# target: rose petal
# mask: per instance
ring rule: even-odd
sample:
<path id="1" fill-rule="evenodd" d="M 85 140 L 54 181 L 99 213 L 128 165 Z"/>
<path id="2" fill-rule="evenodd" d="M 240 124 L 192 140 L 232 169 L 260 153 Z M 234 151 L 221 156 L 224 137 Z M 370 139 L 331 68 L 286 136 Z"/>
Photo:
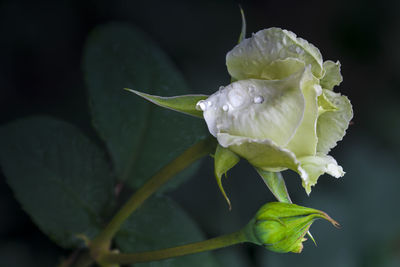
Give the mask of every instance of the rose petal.
<path id="1" fill-rule="evenodd" d="M 237 81 L 212 95 L 206 100 L 207 104 L 203 114 L 211 133 L 215 136 L 219 133 L 228 133 L 232 135 L 246 137 L 261 140 L 267 139 L 272 140 L 279 146 L 284 146 L 288 143 L 295 133 L 302 120 L 305 107 L 305 102 L 301 89 L 303 81 L 304 71 L 295 74 L 283 80 L 275 80 L 271 81 L 254 79 Z"/>
<path id="2" fill-rule="evenodd" d="M 327 111 L 322 114 L 318 117 L 317 126 L 317 134 L 318 138 L 317 151 L 326 154 L 334 147 L 335 147 L 337 142 L 341 140 L 344 136 L 348 127 L 349 123 L 353 116 L 352 106 L 350 102 L 347 97 L 329 90 L 324 89 L 323 92 L 324 96 L 335 106 L 337 107 L 337 110 L 333 110 Z"/>
<path id="3" fill-rule="evenodd" d="M 234 152 L 249 161 L 254 166 L 267 171 L 281 171 L 289 168 L 290 169 L 297 171 L 301 164 L 297 160 L 295 155 L 291 151 L 279 147 L 273 142 L 269 140 L 258 140 L 245 137 L 230 135 L 226 133 L 219 133 L 217 136 L 218 141 L 223 147 L 227 147 Z"/>
<path id="4" fill-rule="evenodd" d="M 341 65 L 339 61 L 335 62 L 328 60 L 323 63 L 323 67 L 325 71 L 325 74 L 321 80 L 320 84 L 321 84 L 322 88 L 327 89 L 333 89 L 334 86 L 338 86 L 343 80 L 343 78 L 340 72 L 340 69 Z"/>
<path id="5" fill-rule="evenodd" d="M 303 39 L 298 37 L 292 32 L 278 28 L 270 28 L 259 31 L 250 38 L 244 40 L 229 52 L 226 57 L 226 62 L 229 74 L 236 80 L 240 80 L 252 78 L 263 79 L 282 79 L 298 71 L 305 66 L 311 64 L 312 68 L 312 72 L 318 79 L 324 75 L 322 56 L 319 51 L 315 46 Z"/>
<path id="6" fill-rule="evenodd" d="M 345 173 L 340 165 L 339 166 L 334 158 L 328 155 L 320 154 L 315 155 L 317 156 L 311 156 L 303 157 L 298 159 L 301 163 L 301 169 L 305 172 L 302 176 L 303 182 L 303 186 L 309 195 L 311 191 L 311 186 L 315 185 L 320 175 L 327 173 L 337 178 L 342 177 Z"/>
<path id="7" fill-rule="evenodd" d="M 301 87 L 305 100 L 305 108 L 304 115 L 303 119 L 294 136 L 285 148 L 286 148 L 293 152 L 297 157 L 301 157 L 307 155 L 315 155 L 318 141 L 316 128 L 317 124 L 318 112 L 318 96 L 322 93 L 322 89 L 318 84 L 318 80 L 312 74 L 308 67 L 304 75 L 301 83 Z"/>

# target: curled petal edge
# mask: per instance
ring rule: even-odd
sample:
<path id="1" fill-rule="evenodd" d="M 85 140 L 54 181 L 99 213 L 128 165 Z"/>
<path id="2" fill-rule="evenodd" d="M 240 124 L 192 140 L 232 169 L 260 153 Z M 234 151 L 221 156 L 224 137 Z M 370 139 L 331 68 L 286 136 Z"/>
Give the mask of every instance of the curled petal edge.
<path id="1" fill-rule="evenodd" d="M 332 176 L 336 178 L 342 177 L 345 173 L 340 165 L 337 164 L 336 160 L 332 157 L 328 155 L 318 153 L 314 156 L 309 156 L 303 157 L 298 159 L 301 163 L 300 169 L 301 167 L 306 175 L 302 176 L 303 183 L 302 183 L 308 195 L 309 195 L 311 191 L 311 187 L 315 185 L 318 179 L 322 174 L 327 173 Z"/>
<path id="2" fill-rule="evenodd" d="M 266 171 L 276 172 L 290 169 L 298 173 L 301 177 L 303 186 L 305 189 L 308 196 L 311 192 L 311 187 L 315 185 L 318 179 L 322 174 L 327 173 L 336 178 L 342 177 L 345 173 L 340 165 L 339 166 L 334 158 L 328 155 L 318 153 L 313 156 L 307 156 L 299 158 L 296 158 L 295 154 L 289 150 L 278 146 L 272 140 L 259 140 L 246 137 L 230 135 L 226 133 L 219 133 L 217 137 L 219 144 L 223 147 L 228 148 L 235 153 L 249 161 L 253 166 Z"/>
<path id="3" fill-rule="evenodd" d="M 270 140 L 269 139 L 261 140 L 240 136 L 235 136 L 225 133 L 218 133 L 217 136 L 218 141 L 221 146 L 228 148 L 240 156 L 246 159 L 254 166 L 262 169 L 268 171 L 276 172 L 288 169 L 296 170 L 300 164 L 293 152 L 280 147 Z"/>

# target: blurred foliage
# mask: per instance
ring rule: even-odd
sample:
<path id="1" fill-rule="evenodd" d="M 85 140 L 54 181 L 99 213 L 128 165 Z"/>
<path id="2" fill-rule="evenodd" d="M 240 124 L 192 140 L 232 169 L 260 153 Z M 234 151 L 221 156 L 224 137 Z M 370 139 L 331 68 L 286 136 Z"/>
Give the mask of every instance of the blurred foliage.
<path id="1" fill-rule="evenodd" d="M 165 197 L 154 197 L 150 199 L 130 217 L 121 229 L 116 237 L 116 242 L 123 252 L 135 252 L 146 251 L 165 248 L 173 246 L 184 245 L 189 240 L 194 242 L 204 240 L 204 236 L 195 223 L 179 206 L 170 199 Z M 165 267 L 169 266 L 174 267 L 184 267 L 189 266 L 198 267 L 205 266 L 216 267 L 220 266 L 211 253 L 201 253 L 175 258 L 162 261 L 137 264 L 134 266 L 141 267 Z"/>
<path id="2" fill-rule="evenodd" d="M 32 218 L 42 231 L 61 246 L 69 248 L 76 246 L 81 243 L 76 235 L 80 234 L 93 238 L 99 231 L 103 223 L 101 217 L 113 202 L 113 182 L 109 165 L 105 157 L 105 153 L 92 143 L 76 128 L 66 123 L 51 118 L 41 117 L 34 117 L 17 121 L 2 127 L 0 131 L 1 140 L 0 162 L 8 183 L 13 190 L 22 207 Z"/>
<path id="3" fill-rule="evenodd" d="M 148 94 L 171 96 L 186 94 L 190 92 L 179 72 L 161 50 L 141 31 L 123 24 L 112 24 L 94 29 L 89 38 L 84 53 L 84 70 L 89 91 L 90 107 L 95 128 L 106 144 L 115 165 L 116 177 L 134 188 L 138 188 L 159 169 L 178 156 L 186 149 L 199 140 L 207 136 L 206 127 L 202 120 L 189 117 L 182 114 L 175 114 L 169 110 L 162 109 L 123 89 L 130 88 L 143 91 Z"/>
<path id="4" fill-rule="evenodd" d="M 341 61 L 344 81 L 338 90 L 349 96 L 355 109 L 354 123 L 344 139 L 332 153 L 347 173 L 342 179 L 322 177 L 309 198 L 301 188 L 298 176 L 286 171 L 284 175 L 292 200 L 296 203 L 325 211 L 343 225 L 341 231 L 331 228 L 321 221 L 314 224 L 311 230 L 318 243 L 317 248 L 308 240 L 301 255 L 274 254 L 253 246 L 244 245 L 213 252 L 223 266 L 289 266 L 294 263 L 298 266 L 400 266 L 400 216 L 397 193 L 400 183 L 397 166 L 399 161 L 400 107 L 397 102 L 400 92 L 399 64 L 400 54 L 397 46 L 400 35 L 399 2 L 392 0 L 375 0 L 331 1 L 323 4 L 319 1 L 252 1 L 241 3 L 247 18 L 248 33 L 272 26 L 287 28 L 315 44 L 327 58 Z M 92 125 L 88 104 L 91 93 L 87 93 L 81 66 L 85 41 L 96 26 L 109 22 L 124 22 L 137 27 L 150 36 L 170 57 L 192 89 L 199 93 L 209 93 L 230 82 L 225 65 L 225 55 L 237 41 L 241 21 L 237 4 L 233 1 L 157 1 L 39 1 L 5 0 L 0 3 L 0 31 L 3 37 L 0 46 L 0 121 L 2 125 L 27 116 L 40 113 L 59 118 L 76 126 L 102 150 L 110 146 L 98 137 Z M 243 161 L 233 168 L 223 185 L 232 202 L 233 210 L 229 212 L 214 180 L 212 159 L 203 161 L 197 175 L 169 194 L 205 232 L 205 236 L 213 236 L 236 230 L 247 222 L 261 205 L 274 199 L 255 171 Z M 0 257 L 4 266 L 54 266 L 61 258 L 69 256 L 69 251 L 58 248 L 39 230 L 21 209 L 9 186 L 1 178 L 0 185 Z M 133 101 L 135 96 L 122 92 Z M 104 70 L 98 81 L 105 78 Z M 121 89 L 130 84 L 120 84 Z"/>
<path id="5" fill-rule="evenodd" d="M 204 125 L 177 117 L 183 115 L 170 113 L 160 109 L 155 110 L 151 104 L 131 101 L 123 93 L 122 84 L 127 83 L 129 87 L 136 88 L 162 89 L 174 95 L 184 92 L 182 78 L 169 62 L 166 56 L 139 31 L 121 24 L 108 26 L 94 30 L 85 50 L 85 68 L 88 82 L 95 127 L 109 149 L 113 164 L 109 164 L 103 151 L 84 136 L 80 130 L 60 120 L 38 116 L 6 124 L 0 128 L 1 143 L 0 162 L 8 183 L 13 190 L 18 201 L 42 231 L 59 245 L 66 248 L 83 247 L 82 240 L 94 239 L 108 219 L 110 209 L 120 194 L 120 184 L 113 193 L 115 178 L 121 182 L 130 185 L 132 190 L 142 184 L 160 169 L 194 143 L 205 137 Z M 116 243 L 123 251 L 131 251 L 141 247 L 131 240 L 141 235 L 140 240 L 147 249 L 155 249 L 166 240 L 188 243 L 202 234 L 194 223 L 180 211 L 178 206 L 164 199 L 157 199 L 161 206 L 151 201 L 138 212 L 140 218 L 121 234 L 121 241 Z M 200 255 L 188 256 L 172 262 L 184 266 L 198 261 L 208 265 L 217 264 L 210 253 Z M 176 235 L 177 230 L 182 230 L 187 228 L 186 234 Z M 173 183 L 176 187 L 180 179 L 175 179 Z M 185 171 L 186 176 L 194 173 Z"/>

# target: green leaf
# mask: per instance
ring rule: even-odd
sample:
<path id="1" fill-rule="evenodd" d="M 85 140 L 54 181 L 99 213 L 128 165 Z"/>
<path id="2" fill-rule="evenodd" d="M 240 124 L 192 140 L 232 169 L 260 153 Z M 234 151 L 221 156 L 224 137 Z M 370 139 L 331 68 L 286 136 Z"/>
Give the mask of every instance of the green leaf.
<path id="1" fill-rule="evenodd" d="M 133 95 L 122 89 L 127 87 L 154 95 L 170 96 L 188 94 L 189 91 L 180 74 L 162 51 L 143 33 L 134 27 L 121 24 L 110 24 L 95 29 L 88 39 L 85 50 L 84 66 L 91 104 L 91 110 L 95 127 L 107 145 L 113 161 L 118 178 L 135 188 L 140 187 L 147 179 L 193 144 L 207 135 L 204 122 L 157 106 Z"/>
<path id="2" fill-rule="evenodd" d="M 285 203 L 292 203 L 286 187 L 285 182 L 281 173 L 279 172 L 271 172 L 265 171 L 259 168 L 256 168 L 256 170 L 259 174 L 269 189 L 278 201 Z"/>
<path id="3" fill-rule="evenodd" d="M 203 118 L 203 111 L 196 109 L 196 106 L 199 101 L 207 99 L 209 97 L 206 95 L 186 95 L 169 97 L 165 97 L 152 95 L 137 91 L 131 89 L 125 88 L 125 90 L 132 92 L 159 106 L 179 112 L 197 117 Z"/>
<path id="4" fill-rule="evenodd" d="M 215 154 L 214 158 L 215 172 L 216 179 L 220 190 L 223 195 L 229 206 L 229 209 L 231 209 L 231 203 L 225 192 L 222 185 L 222 181 L 221 180 L 224 174 L 226 175 L 226 173 L 238 163 L 240 159 L 239 156 L 234 153 L 230 150 L 219 145 L 218 144 Z"/>
<path id="5" fill-rule="evenodd" d="M 126 253 L 154 250 L 171 247 L 204 240 L 204 236 L 195 223 L 177 204 L 168 198 L 164 197 L 154 197 L 150 199 L 129 218 L 122 227 L 116 237 L 116 243 L 121 250 Z M 210 252 L 190 255 L 149 263 L 135 264 L 135 267 L 143 267 L 148 266 L 157 267 L 161 266 L 165 267 L 169 266 L 174 267 L 203 267 L 201 266 L 214 267 L 219 266 L 213 256 Z"/>
<path id="6" fill-rule="evenodd" d="M 113 181 L 110 174 L 110 169 L 103 152 L 76 128 L 68 123 L 47 117 L 35 117 L 16 121 L 0 128 L 0 162 L 8 183 L 13 190 L 17 199 L 25 210 L 42 231 L 61 246 L 66 247 L 72 247 L 82 243 L 76 235 L 85 235 L 91 238 L 98 233 L 102 223 L 100 217 L 113 201 Z"/>

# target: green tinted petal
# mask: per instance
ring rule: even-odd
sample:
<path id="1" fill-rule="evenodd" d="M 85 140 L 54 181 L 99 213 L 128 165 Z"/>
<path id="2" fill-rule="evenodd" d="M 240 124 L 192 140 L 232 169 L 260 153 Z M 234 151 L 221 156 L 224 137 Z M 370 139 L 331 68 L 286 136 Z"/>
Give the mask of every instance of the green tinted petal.
<path id="1" fill-rule="evenodd" d="M 263 67 L 260 75 L 259 76 L 263 79 L 270 80 L 279 79 L 283 79 L 293 74 L 294 73 L 298 72 L 305 68 L 305 62 L 296 58 L 287 58 L 285 59 L 278 59 Z"/>
<path id="2" fill-rule="evenodd" d="M 301 83 L 301 89 L 303 93 L 305 100 L 305 108 L 304 115 L 303 119 L 294 136 L 290 141 L 286 148 L 293 152 L 297 157 L 308 155 L 314 155 L 316 151 L 318 139 L 316 130 L 318 114 L 318 96 L 322 93 L 322 89 L 318 84 L 318 80 L 313 76 L 311 72 L 306 70 Z"/>
<path id="3" fill-rule="evenodd" d="M 258 32 L 250 38 L 244 40 L 229 52 L 226 57 L 226 62 L 230 75 L 234 78 L 238 80 L 253 78 L 262 79 L 281 79 L 300 70 L 303 66 L 312 65 L 312 73 L 318 78 L 322 77 L 324 73 L 322 57 L 319 51 L 315 46 L 303 39 L 298 37 L 292 32 L 276 28 L 269 28 Z"/>
<path id="4" fill-rule="evenodd" d="M 296 171 L 300 165 L 293 153 L 288 150 L 281 148 L 271 141 L 269 140 L 258 140 L 245 137 L 231 135 L 224 133 L 220 133 L 217 137 L 218 141 L 223 147 L 227 147 L 235 153 L 249 161 L 254 166 L 263 169 L 263 170 L 275 172 L 284 170 L 288 168 Z"/>
<path id="5" fill-rule="evenodd" d="M 125 90 L 132 92 L 159 106 L 179 112 L 194 116 L 196 117 L 203 118 L 201 110 L 196 109 L 196 104 L 200 101 L 205 99 L 209 96 L 205 95 L 187 95 L 168 97 L 157 96 L 148 94 L 131 89 L 125 88 Z"/>
<path id="6" fill-rule="evenodd" d="M 320 115 L 317 122 L 317 133 L 318 139 L 317 152 L 320 152 L 326 154 L 334 147 L 335 147 L 337 142 L 341 140 L 345 134 L 348 127 L 349 123 L 353 116 L 352 106 L 350 102 L 347 97 L 334 92 L 329 90 L 323 90 L 323 94 L 333 105 L 337 107 L 337 110 L 327 111 Z"/>
<path id="7" fill-rule="evenodd" d="M 309 195 L 311 191 L 311 186 L 315 185 L 320 175 L 327 173 L 337 178 L 342 177 L 345 173 L 340 165 L 339 166 L 334 158 L 328 155 L 320 154 L 315 155 L 317 156 L 311 156 L 299 158 L 299 160 L 301 163 L 301 167 L 307 175 L 302 175 L 303 182 L 303 186 Z"/>
<path id="8" fill-rule="evenodd" d="M 334 86 L 338 86 L 343 80 L 340 70 L 341 65 L 339 61 L 335 62 L 328 60 L 323 63 L 323 67 L 325 71 L 325 76 L 321 79 L 320 83 L 323 89 L 333 89 Z"/>
<path id="9" fill-rule="evenodd" d="M 226 200 L 229 206 L 229 209 L 231 209 L 231 203 L 224 190 L 222 185 L 222 181 L 221 180 L 224 174 L 226 175 L 227 171 L 228 171 L 238 163 L 240 159 L 237 155 L 230 150 L 219 145 L 218 144 L 214 158 L 215 172 L 216 179 L 221 192 Z"/>
<path id="10" fill-rule="evenodd" d="M 318 98 L 318 117 L 327 111 L 336 111 L 339 109 L 325 96 L 327 95 L 322 93 Z"/>
<path id="11" fill-rule="evenodd" d="M 219 133 L 228 133 L 232 135 L 249 137 L 255 139 L 262 140 L 266 139 L 273 140 L 275 144 L 282 146 L 286 145 L 293 136 L 303 117 L 305 103 L 303 95 L 301 91 L 301 84 L 304 73 L 299 72 L 283 80 L 274 80 L 272 81 L 251 79 L 238 81 L 231 84 L 212 95 L 206 100 L 207 104 L 203 114 L 211 133 L 215 136 Z"/>

